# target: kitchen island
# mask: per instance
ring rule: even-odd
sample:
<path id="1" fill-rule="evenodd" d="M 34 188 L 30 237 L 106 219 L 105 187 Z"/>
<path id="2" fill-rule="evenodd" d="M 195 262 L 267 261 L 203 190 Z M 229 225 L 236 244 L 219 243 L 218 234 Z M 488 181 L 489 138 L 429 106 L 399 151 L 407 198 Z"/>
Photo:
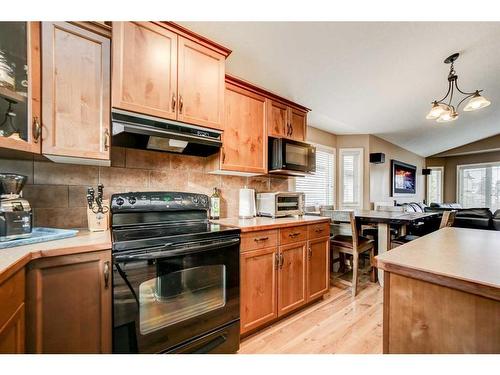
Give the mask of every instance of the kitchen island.
<path id="1" fill-rule="evenodd" d="M 494 231 L 459 228 L 444 228 L 376 257 L 375 265 L 384 271 L 384 303 L 383 348 L 384 353 L 500 353 L 500 232 Z"/>

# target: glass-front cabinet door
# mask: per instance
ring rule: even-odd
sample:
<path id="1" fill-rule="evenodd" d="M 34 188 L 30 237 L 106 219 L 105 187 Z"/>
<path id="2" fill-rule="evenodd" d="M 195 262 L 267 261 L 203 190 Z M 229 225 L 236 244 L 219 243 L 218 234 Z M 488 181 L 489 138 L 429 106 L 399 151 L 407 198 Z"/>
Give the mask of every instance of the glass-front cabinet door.
<path id="1" fill-rule="evenodd" d="M 41 131 L 40 122 L 40 24 L 36 22 L 0 22 L 0 147 L 30 152 L 40 152 Z"/>

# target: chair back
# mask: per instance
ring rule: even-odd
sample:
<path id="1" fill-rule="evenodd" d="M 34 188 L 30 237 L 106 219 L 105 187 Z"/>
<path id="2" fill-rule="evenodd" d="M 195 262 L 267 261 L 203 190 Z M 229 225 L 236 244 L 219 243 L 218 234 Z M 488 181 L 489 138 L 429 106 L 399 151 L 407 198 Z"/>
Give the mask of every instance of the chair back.
<path id="1" fill-rule="evenodd" d="M 358 229 L 356 223 L 355 216 L 353 211 L 339 210 L 321 210 L 321 216 L 329 217 L 331 221 L 330 225 L 331 229 L 333 235 L 338 234 L 348 234 L 352 236 L 353 242 L 353 246 L 356 247 L 358 240 Z"/>
<path id="2" fill-rule="evenodd" d="M 446 210 L 448 211 L 443 211 L 443 213 L 441 221 L 439 228 L 452 227 L 454 223 L 455 218 L 457 213 L 457 210 Z"/>
<path id="3" fill-rule="evenodd" d="M 382 212 L 404 212 L 404 207 L 402 206 L 384 206 L 380 205 L 379 207 L 378 205 L 376 210 Z"/>

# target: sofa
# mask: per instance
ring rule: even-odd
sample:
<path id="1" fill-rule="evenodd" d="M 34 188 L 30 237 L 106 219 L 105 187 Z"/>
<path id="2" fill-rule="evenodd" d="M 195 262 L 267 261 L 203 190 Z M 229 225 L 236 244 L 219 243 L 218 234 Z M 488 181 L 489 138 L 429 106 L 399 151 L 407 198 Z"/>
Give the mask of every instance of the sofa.
<path id="1" fill-rule="evenodd" d="M 457 212 L 455 219 L 454 226 L 458 227 L 491 230 L 500 230 L 500 209 L 492 213 L 489 208 L 463 208 L 457 203 L 446 203 L 442 204 L 432 203 L 431 205 L 425 208 L 425 212 L 437 212 L 441 213 L 448 210 L 456 210 Z"/>

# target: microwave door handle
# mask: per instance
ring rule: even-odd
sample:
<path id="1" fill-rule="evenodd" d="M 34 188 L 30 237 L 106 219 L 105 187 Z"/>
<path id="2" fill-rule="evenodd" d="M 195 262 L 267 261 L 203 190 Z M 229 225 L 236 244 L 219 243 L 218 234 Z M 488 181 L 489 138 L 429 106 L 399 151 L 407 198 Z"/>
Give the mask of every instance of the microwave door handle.
<path id="1" fill-rule="evenodd" d="M 228 247 L 233 246 L 240 243 L 240 237 L 223 241 L 219 241 L 212 243 L 204 245 L 188 247 L 183 249 L 163 251 L 157 251 L 138 254 L 126 255 L 117 255 L 115 258 L 116 261 L 127 260 L 144 260 L 157 259 L 168 258 L 185 255 L 197 252 L 202 252 L 209 251 L 215 249 L 222 249 Z M 192 242 L 187 244 L 194 244 Z M 182 244 L 186 245 L 186 243 Z"/>

